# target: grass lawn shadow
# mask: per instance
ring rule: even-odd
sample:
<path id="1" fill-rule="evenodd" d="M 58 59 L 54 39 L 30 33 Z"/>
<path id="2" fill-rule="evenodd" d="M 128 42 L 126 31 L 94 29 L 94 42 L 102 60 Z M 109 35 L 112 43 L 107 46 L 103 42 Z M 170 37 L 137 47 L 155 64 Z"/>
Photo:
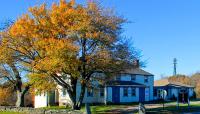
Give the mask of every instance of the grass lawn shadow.
<path id="1" fill-rule="evenodd" d="M 200 104 L 196 105 L 191 105 L 189 109 L 187 105 L 183 105 L 178 108 L 176 107 L 178 106 L 166 106 L 164 109 L 164 111 L 162 107 L 147 109 L 146 113 L 147 111 L 147 114 L 177 114 L 191 112 L 200 112 Z"/>

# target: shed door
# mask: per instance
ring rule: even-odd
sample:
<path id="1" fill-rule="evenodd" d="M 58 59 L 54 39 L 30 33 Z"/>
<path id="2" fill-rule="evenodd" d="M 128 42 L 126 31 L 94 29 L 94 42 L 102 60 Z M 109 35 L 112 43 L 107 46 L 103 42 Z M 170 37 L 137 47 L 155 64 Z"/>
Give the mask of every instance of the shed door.
<path id="1" fill-rule="evenodd" d="M 141 87 L 140 89 L 139 87 L 139 102 L 144 102 L 145 100 L 145 88 Z"/>
<path id="2" fill-rule="evenodd" d="M 112 87 L 112 99 L 113 103 L 119 103 L 120 101 L 120 87 Z"/>

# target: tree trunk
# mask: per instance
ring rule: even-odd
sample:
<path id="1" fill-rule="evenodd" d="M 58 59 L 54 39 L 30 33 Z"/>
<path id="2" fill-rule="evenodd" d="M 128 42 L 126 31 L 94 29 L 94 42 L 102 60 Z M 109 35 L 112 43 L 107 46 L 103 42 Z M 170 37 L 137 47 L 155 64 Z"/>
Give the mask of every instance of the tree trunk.
<path id="1" fill-rule="evenodd" d="M 71 86 L 72 88 L 71 87 L 72 91 L 67 89 L 68 88 L 66 88 L 68 92 L 69 96 L 70 99 L 72 103 L 71 106 L 73 110 L 80 110 L 81 108 L 82 102 L 84 97 L 86 85 L 85 83 L 83 84 L 81 84 L 81 91 L 80 96 L 77 102 L 76 99 L 76 89 L 77 85 L 76 87 L 77 81 L 74 81 L 74 83 L 72 82 L 71 84 L 73 85 Z"/>
<path id="2" fill-rule="evenodd" d="M 22 82 L 22 80 L 20 76 L 20 74 L 17 68 L 14 63 L 10 63 L 12 64 L 9 64 L 12 69 L 12 70 L 14 73 L 16 80 L 15 85 L 15 89 L 17 93 L 17 100 L 15 105 L 17 106 L 15 107 L 24 107 L 24 98 L 25 94 L 29 89 L 29 85 L 24 88 L 26 89 L 22 90 L 22 85 L 23 87 Z"/>
<path id="3" fill-rule="evenodd" d="M 81 75 L 84 80 L 82 80 L 81 85 L 81 91 L 78 101 L 76 102 L 76 106 L 77 110 L 80 110 L 82 105 L 83 100 L 85 93 L 86 81 L 85 83 L 86 79 L 85 81 L 86 77 L 86 61 L 87 63 L 86 58 L 86 40 L 84 37 L 82 44 L 82 57 L 80 59 L 82 62 L 82 70 L 80 71 Z"/>
<path id="4" fill-rule="evenodd" d="M 16 87 L 17 96 L 16 107 L 23 107 L 24 105 L 24 96 L 22 92 L 22 84 L 21 77 L 18 75 L 16 75 L 16 82 L 15 89 Z"/>
<path id="5" fill-rule="evenodd" d="M 76 103 L 76 106 L 77 110 L 80 110 L 82 105 L 83 99 L 85 94 L 86 84 L 84 83 L 82 84 L 81 85 L 81 91 L 79 99 Z"/>
<path id="6" fill-rule="evenodd" d="M 71 81 L 72 95 L 72 109 L 75 110 L 76 110 L 76 104 L 75 106 L 76 102 L 76 92 L 77 82 L 77 78 L 74 78 L 72 75 L 71 77 Z"/>
<path id="7" fill-rule="evenodd" d="M 22 86 L 21 89 L 18 89 L 17 92 L 17 96 L 16 107 L 24 107 L 25 105 L 24 98 L 25 100 L 25 95 L 29 89 L 29 85 L 28 87 L 27 85 L 23 91 L 20 91 L 22 90 Z"/>
<path id="8" fill-rule="evenodd" d="M 77 82 L 77 78 L 75 78 L 71 77 L 71 85 L 70 89 L 68 88 L 63 87 L 63 88 L 67 89 L 68 94 L 70 99 L 72 103 L 71 102 L 71 107 L 73 110 L 77 110 L 76 103 L 76 92 Z"/>
<path id="9" fill-rule="evenodd" d="M 76 102 L 76 93 L 74 96 L 73 92 L 69 92 L 68 90 L 69 97 L 72 103 L 71 104 L 71 108 L 74 110 L 76 110 L 76 104 L 75 106 Z"/>
<path id="10" fill-rule="evenodd" d="M 16 107 L 24 107 L 24 96 L 23 92 L 17 91 L 17 96 Z"/>

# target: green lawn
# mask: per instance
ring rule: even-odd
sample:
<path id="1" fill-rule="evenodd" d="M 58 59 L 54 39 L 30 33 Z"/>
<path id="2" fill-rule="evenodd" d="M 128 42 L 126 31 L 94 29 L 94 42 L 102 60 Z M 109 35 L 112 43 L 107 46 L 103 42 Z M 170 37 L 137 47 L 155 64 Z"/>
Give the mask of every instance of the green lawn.
<path id="1" fill-rule="evenodd" d="M 125 105 L 106 105 L 108 106 L 102 105 L 98 105 L 100 106 L 92 106 L 90 107 L 91 109 L 92 114 L 96 114 L 100 113 L 104 114 L 103 113 L 109 112 L 113 110 L 125 107 Z"/>
<path id="2" fill-rule="evenodd" d="M 13 112 L 1 112 L 0 110 L 0 114 L 25 114 L 25 113 Z"/>
<path id="3" fill-rule="evenodd" d="M 165 106 L 165 108 L 163 111 L 162 104 L 163 103 L 154 103 L 159 106 L 159 108 L 155 108 L 147 109 L 147 113 L 150 114 L 177 114 L 185 112 L 200 112 L 200 102 L 198 101 L 191 101 L 190 107 L 189 109 L 187 104 L 184 104 L 180 103 L 179 105 L 179 109 L 177 109 L 176 104 L 176 102 L 171 102 L 165 103 L 169 106 Z M 139 104 L 126 104 L 122 105 L 106 105 L 108 106 L 102 105 L 90 106 L 92 114 L 103 114 L 110 113 L 108 114 L 112 113 L 114 114 L 115 111 L 119 109 L 123 109 L 122 110 L 128 107 L 135 107 L 137 109 L 138 105 Z M 134 113 L 137 113 L 137 110 L 136 111 L 135 109 Z"/>
<path id="4" fill-rule="evenodd" d="M 43 107 L 42 109 L 51 110 L 55 110 L 68 109 L 72 109 L 70 107 L 62 106 L 51 106 L 49 107 Z"/>
<path id="5" fill-rule="evenodd" d="M 132 107 L 137 107 L 138 105 L 138 103 L 131 103 L 133 104 L 128 104 L 114 105 L 102 105 L 104 104 L 100 105 L 96 105 L 90 106 L 92 114 L 103 114 L 110 113 L 108 114 L 112 113 L 114 114 L 115 113 L 120 109 L 121 110 L 126 109 L 126 108 L 131 106 Z M 124 114 L 126 112 L 129 112 L 128 110 L 124 110 Z M 131 112 L 133 111 L 129 111 Z"/>
<path id="6" fill-rule="evenodd" d="M 200 112 L 200 101 L 192 101 L 189 109 L 187 106 L 189 105 L 180 103 L 179 108 L 180 109 L 177 109 L 176 104 L 176 102 L 169 102 L 165 104 L 165 108 L 163 111 L 162 104 L 160 103 L 155 103 L 155 105 L 151 103 L 151 106 L 155 106 L 153 108 L 149 108 L 148 105 L 149 104 L 146 104 L 147 108 L 146 112 L 148 113 L 146 114 L 178 114 L 184 112 Z M 113 105 L 105 105 L 101 104 L 97 105 L 90 105 L 91 110 L 92 114 L 110 114 L 114 113 L 113 114 L 120 110 L 120 112 L 124 114 L 129 113 L 137 113 L 137 110 L 138 104 L 132 103 L 133 104 L 129 104 Z M 70 107 L 60 106 L 50 106 L 52 107 L 47 107 L 41 109 L 57 110 L 70 109 L 71 109 Z M 9 112 L 0 112 L 0 114 L 24 114 L 26 113 Z M 82 106 L 81 111 L 84 112 L 85 112 L 85 106 Z M 132 109 L 134 110 L 126 110 L 128 109 Z M 135 110 L 133 109 L 135 108 Z"/>
<path id="7" fill-rule="evenodd" d="M 188 105 L 187 104 L 183 104 L 181 103 L 180 102 L 179 107 L 178 109 L 175 102 L 173 103 L 169 103 L 173 105 L 169 106 L 165 106 L 164 110 L 163 111 L 163 107 L 155 108 L 147 109 L 147 114 L 177 114 L 185 112 L 200 112 L 200 103 L 191 102 L 191 104 L 189 108 L 188 109 Z"/>

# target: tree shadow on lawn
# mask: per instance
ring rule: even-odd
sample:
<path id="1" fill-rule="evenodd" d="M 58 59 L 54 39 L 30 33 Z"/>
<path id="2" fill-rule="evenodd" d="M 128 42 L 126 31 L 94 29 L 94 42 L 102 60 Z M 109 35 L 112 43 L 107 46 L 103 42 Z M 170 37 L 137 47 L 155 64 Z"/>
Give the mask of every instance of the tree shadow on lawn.
<path id="1" fill-rule="evenodd" d="M 156 108 L 147 109 L 146 112 L 148 114 L 177 114 L 191 112 L 200 112 L 200 106 L 190 106 L 190 108 L 187 107 L 189 106 L 181 106 L 178 108 L 175 106 L 167 106 L 169 107 L 165 107 L 163 111 L 163 108 L 162 107 Z"/>

